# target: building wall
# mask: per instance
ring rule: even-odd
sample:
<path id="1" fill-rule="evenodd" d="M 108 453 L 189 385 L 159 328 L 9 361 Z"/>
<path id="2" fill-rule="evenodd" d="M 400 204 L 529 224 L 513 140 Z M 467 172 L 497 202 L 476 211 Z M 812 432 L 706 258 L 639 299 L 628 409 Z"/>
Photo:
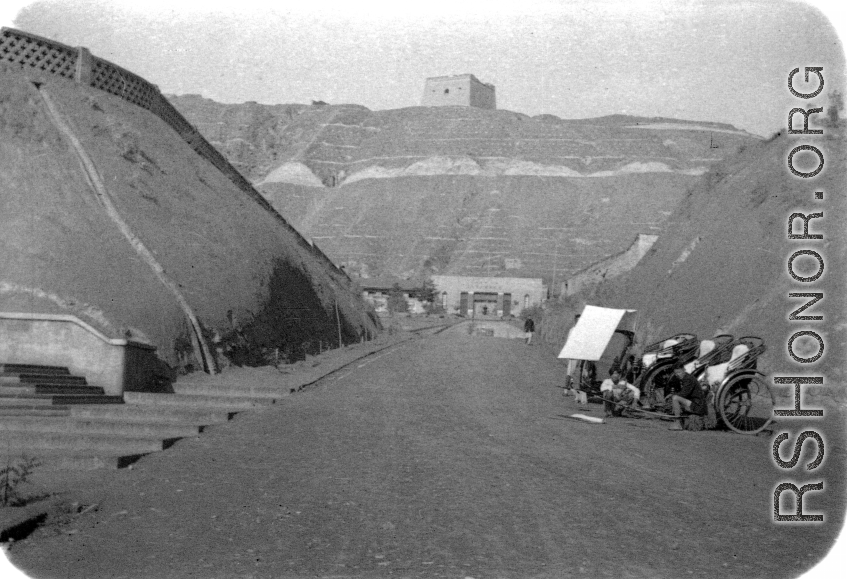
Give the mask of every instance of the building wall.
<path id="1" fill-rule="evenodd" d="M 597 285 L 606 279 L 610 279 L 634 268 L 637 264 L 651 248 L 658 238 L 656 235 L 638 234 L 635 240 L 627 250 L 600 261 L 578 272 L 561 284 L 561 296 L 572 295 Z"/>
<path id="2" fill-rule="evenodd" d="M 427 79 L 422 100 L 422 106 L 471 106 L 488 109 L 496 109 L 495 86 L 482 83 L 471 74 L 462 75 L 439 77 L 432 77 Z"/>
<path id="3" fill-rule="evenodd" d="M 480 277 L 462 276 L 433 275 L 432 280 L 437 290 L 439 304 L 447 292 L 445 301 L 447 313 L 458 313 L 464 315 L 471 315 L 472 310 L 469 304 L 466 311 L 459 311 L 459 307 L 462 293 L 472 294 L 486 294 L 485 299 L 491 299 L 496 296 L 495 306 L 502 316 L 502 304 L 503 294 L 511 294 L 510 310 L 512 315 L 519 315 L 525 306 L 541 305 L 544 297 L 544 290 L 541 278 Z"/>
<path id="4" fill-rule="evenodd" d="M 385 314 L 389 312 L 388 305 L 389 293 L 377 290 L 366 290 L 361 294 L 365 301 L 373 306 L 375 311 L 379 314 Z M 407 313 L 418 314 L 426 313 L 425 304 L 416 297 L 412 296 L 407 292 L 403 292 L 403 296 L 406 302 L 408 307 Z"/>
<path id="5" fill-rule="evenodd" d="M 471 76 L 471 93 L 470 106 L 492 110 L 496 110 L 496 97 L 494 85 L 481 83 L 475 77 Z"/>

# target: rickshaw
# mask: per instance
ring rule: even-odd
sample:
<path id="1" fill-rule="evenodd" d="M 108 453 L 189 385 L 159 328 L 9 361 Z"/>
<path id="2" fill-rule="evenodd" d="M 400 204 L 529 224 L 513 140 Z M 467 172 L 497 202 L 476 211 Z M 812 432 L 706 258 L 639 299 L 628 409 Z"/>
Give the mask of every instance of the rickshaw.
<path id="1" fill-rule="evenodd" d="M 650 345 L 644 349 L 640 363 L 639 376 L 635 385 L 641 391 L 645 407 L 662 407 L 668 393 L 667 388 L 668 382 L 673 374 L 673 369 L 676 364 L 689 362 L 697 356 L 698 343 L 696 334 L 680 333 Z M 661 393 L 656 391 L 661 389 Z"/>
<path id="2" fill-rule="evenodd" d="M 757 359 L 767 350 L 762 339 L 755 336 L 746 336 L 736 339 L 726 333 L 698 343 L 695 334 L 680 333 L 647 347 L 640 361 L 644 367 L 634 384 L 645 396 L 645 402 L 654 402 L 660 412 L 651 412 L 645 409 L 630 408 L 636 412 L 665 419 L 670 418 L 671 405 L 666 402 L 673 395 L 671 378 L 675 365 L 682 363 L 688 372 L 696 378 L 706 393 L 708 407 L 713 411 L 717 421 L 732 431 L 744 434 L 756 434 L 769 426 L 773 419 L 774 397 L 763 374 L 756 369 Z M 632 359 L 633 332 L 617 328 L 622 318 L 634 310 L 616 310 L 587 306 L 579 317 L 558 357 L 570 360 L 567 388 L 573 387 L 584 392 L 596 400 L 601 400 L 599 387 L 609 368 L 618 367 L 628 382 L 631 374 L 638 374 L 638 368 L 628 366 Z"/>
<path id="3" fill-rule="evenodd" d="M 772 421 L 775 401 L 764 375 L 756 369 L 757 359 L 767 350 L 762 339 L 755 336 L 746 336 L 736 339 L 727 334 L 721 334 L 710 340 L 704 340 L 700 347 L 700 356 L 685 363 L 685 370 L 697 379 L 706 394 L 707 404 L 714 411 L 717 421 L 731 430 L 743 434 L 755 434 L 767 428 Z M 670 415 L 671 405 L 667 402 L 674 392 L 668 389 L 669 385 L 665 380 L 662 399 L 658 405 L 659 409 Z M 670 364 L 669 371 L 671 376 L 675 364 Z M 661 377 L 665 375 L 663 364 Z"/>
<path id="4" fill-rule="evenodd" d="M 766 350 L 763 340 L 755 336 L 745 336 L 731 342 L 729 349 L 731 353 L 727 361 L 706 365 L 698 373 L 699 379 L 707 393 L 707 401 L 712 403 L 717 417 L 729 429 L 742 434 L 756 434 L 769 426 L 773 419 L 775 400 L 764 375 L 756 369 L 758 359 Z"/>

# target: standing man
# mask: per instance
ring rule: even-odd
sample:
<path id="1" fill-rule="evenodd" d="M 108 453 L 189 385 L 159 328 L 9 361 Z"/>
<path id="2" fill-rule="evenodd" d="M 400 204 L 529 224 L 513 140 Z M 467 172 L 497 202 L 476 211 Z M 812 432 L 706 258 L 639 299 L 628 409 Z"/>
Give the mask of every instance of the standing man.
<path id="1" fill-rule="evenodd" d="M 526 344 L 529 345 L 531 341 L 535 328 L 534 327 L 534 322 L 531 318 L 527 318 L 525 322 L 524 329 L 525 334 L 526 332 Z"/>
<path id="2" fill-rule="evenodd" d="M 616 414 L 615 409 L 616 403 L 623 404 L 634 407 L 640 396 L 640 392 L 638 388 L 622 379 L 620 370 L 615 366 L 609 370 L 610 376 L 601 383 L 600 390 L 604 400 L 605 417 L 610 417 Z"/>
<path id="3" fill-rule="evenodd" d="M 678 364 L 674 369 L 674 379 L 678 381 L 676 393 L 672 397 L 672 405 L 675 418 L 674 425 L 669 430 L 679 431 L 683 430 L 681 418 L 683 409 L 695 415 L 703 416 L 707 414 L 706 399 L 702 388 L 698 381 L 686 371 L 683 364 Z M 675 391 L 672 387 L 671 391 Z"/>

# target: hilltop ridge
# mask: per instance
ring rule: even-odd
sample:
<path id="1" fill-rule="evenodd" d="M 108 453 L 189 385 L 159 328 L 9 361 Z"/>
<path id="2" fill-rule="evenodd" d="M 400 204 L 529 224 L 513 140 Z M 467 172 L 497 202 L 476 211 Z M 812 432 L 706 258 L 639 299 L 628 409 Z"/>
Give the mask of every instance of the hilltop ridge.
<path id="1" fill-rule="evenodd" d="M 613 115 L 596 119 L 560 119 L 549 114 L 533 117 L 511 111 L 458 107 L 412 107 L 375 112 L 359 105 L 299 105 L 221 104 L 192 94 L 169 99 L 304 235 L 315 240 L 329 256 L 355 274 L 412 277 L 435 273 L 543 277 L 548 283 L 626 248 L 638 233 L 658 234 L 664 221 L 690 186 L 725 156 L 760 141 L 758 137 L 719 123 Z"/>

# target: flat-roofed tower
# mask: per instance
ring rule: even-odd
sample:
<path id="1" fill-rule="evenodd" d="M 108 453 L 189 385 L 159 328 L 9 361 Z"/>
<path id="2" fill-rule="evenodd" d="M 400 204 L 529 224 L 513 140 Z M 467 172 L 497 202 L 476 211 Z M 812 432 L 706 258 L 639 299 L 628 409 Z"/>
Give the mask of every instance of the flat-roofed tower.
<path id="1" fill-rule="evenodd" d="M 496 109 L 495 89 L 494 85 L 480 82 L 473 74 L 462 74 L 462 75 L 431 77 L 426 80 L 421 106 L 470 106 L 487 109 Z"/>

